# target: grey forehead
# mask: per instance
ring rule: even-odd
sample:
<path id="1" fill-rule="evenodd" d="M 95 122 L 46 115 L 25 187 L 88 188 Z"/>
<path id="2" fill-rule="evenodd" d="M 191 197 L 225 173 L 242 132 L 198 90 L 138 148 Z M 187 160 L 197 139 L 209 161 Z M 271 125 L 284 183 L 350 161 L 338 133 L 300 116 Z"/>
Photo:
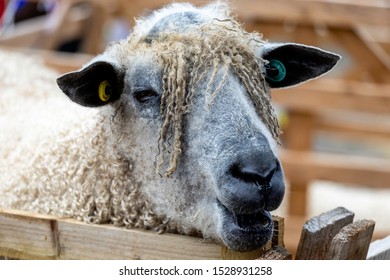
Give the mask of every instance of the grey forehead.
<path id="1" fill-rule="evenodd" d="M 196 27 L 203 23 L 200 14 L 192 11 L 185 12 L 180 12 L 171 14 L 168 16 L 164 17 L 155 24 L 151 29 L 146 37 L 145 41 L 150 41 L 158 37 L 160 33 L 166 32 L 170 32 L 183 33 L 194 27 Z"/>
<path id="2" fill-rule="evenodd" d="M 131 92 L 139 90 L 149 90 L 151 89 L 161 94 L 162 82 L 161 72 L 162 70 L 159 64 L 155 61 L 151 55 L 145 55 L 141 57 L 139 56 L 133 58 L 130 65 L 127 70 L 127 74 L 126 76 L 127 82 L 130 87 Z"/>

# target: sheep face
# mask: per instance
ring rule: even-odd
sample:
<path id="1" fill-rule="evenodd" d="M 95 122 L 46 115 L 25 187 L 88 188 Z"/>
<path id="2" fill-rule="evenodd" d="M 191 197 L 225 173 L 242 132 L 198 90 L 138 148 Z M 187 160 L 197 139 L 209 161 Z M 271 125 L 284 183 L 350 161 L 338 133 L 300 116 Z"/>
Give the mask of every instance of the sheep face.
<path id="1" fill-rule="evenodd" d="M 262 246 L 271 238 L 273 226 L 270 211 L 275 210 L 282 202 L 285 186 L 282 168 L 276 152 L 279 129 L 275 115 L 270 103 L 269 88 L 290 86 L 318 76 L 330 70 L 338 60 L 338 56 L 315 48 L 293 44 L 270 44 L 263 42 L 257 34 L 247 34 L 223 12 L 208 18 L 206 8 L 198 9 L 187 6 L 180 6 L 184 11 L 164 12 L 148 19 L 151 23 L 149 27 L 143 22 L 139 23 L 144 28 L 135 32 L 128 41 L 115 44 L 79 71 L 67 74 L 58 79 L 59 87 L 74 101 L 84 106 L 101 107 L 101 114 L 108 117 L 103 124 L 110 133 L 110 144 L 112 151 L 132 162 L 134 179 L 141 183 L 140 187 L 159 215 L 167 217 L 183 233 L 201 232 L 203 236 L 220 240 L 231 249 L 241 251 L 253 250 Z M 212 19 L 219 16 L 221 20 L 217 23 Z"/>

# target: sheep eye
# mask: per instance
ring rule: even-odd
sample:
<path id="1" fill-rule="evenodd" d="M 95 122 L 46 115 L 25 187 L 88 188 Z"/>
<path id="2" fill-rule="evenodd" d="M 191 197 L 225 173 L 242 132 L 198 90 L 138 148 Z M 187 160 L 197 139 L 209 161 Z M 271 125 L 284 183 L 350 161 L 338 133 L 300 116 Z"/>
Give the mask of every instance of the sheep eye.
<path id="1" fill-rule="evenodd" d="M 100 100 L 104 102 L 107 102 L 111 96 L 112 92 L 112 90 L 110 84 L 108 80 L 103 80 L 99 85 L 98 92 Z"/>
<path id="2" fill-rule="evenodd" d="M 266 70 L 266 78 L 271 81 L 274 82 L 279 82 L 286 78 L 286 68 L 284 64 L 280 61 L 275 59 L 273 59 L 269 61 L 269 63 L 265 66 Z"/>
<path id="3" fill-rule="evenodd" d="M 140 103 L 146 103 L 155 99 L 158 95 L 155 91 L 151 90 L 143 90 L 139 91 L 136 91 L 134 94 L 135 99 Z"/>

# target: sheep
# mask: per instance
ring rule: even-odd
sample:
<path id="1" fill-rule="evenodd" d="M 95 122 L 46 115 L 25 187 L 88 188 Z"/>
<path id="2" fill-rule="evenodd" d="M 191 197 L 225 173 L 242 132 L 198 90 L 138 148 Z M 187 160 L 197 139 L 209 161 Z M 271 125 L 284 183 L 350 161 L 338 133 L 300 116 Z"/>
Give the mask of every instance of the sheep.
<path id="1" fill-rule="evenodd" d="M 270 211 L 277 209 L 282 202 L 285 190 L 285 180 L 277 152 L 280 130 L 271 101 L 270 89 L 292 86 L 325 74 L 335 66 L 340 56 L 314 47 L 291 43 L 268 43 L 259 34 L 246 32 L 231 14 L 227 4 L 219 1 L 198 8 L 189 4 L 171 4 L 139 20 L 127 39 L 112 44 L 80 69 L 58 77 L 55 84 L 55 74 L 34 60 L 3 52 L 1 61 L 6 61 L 0 76 L 3 89 L 0 94 L 1 154 L 0 207 L 17 209 L 73 218 L 89 223 L 109 223 L 117 226 L 199 236 L 219 242 L 236 251 L 249 251 L 264 246 L 272 236 L 273 226 Z"/>

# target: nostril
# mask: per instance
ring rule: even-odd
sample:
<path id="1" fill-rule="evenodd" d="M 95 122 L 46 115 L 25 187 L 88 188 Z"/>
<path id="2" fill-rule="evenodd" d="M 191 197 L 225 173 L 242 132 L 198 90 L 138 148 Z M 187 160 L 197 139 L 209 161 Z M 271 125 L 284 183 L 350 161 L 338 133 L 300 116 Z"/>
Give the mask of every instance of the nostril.
<path id="1" fill-rule="evenodd" d="M 277 164 L 276 166 L 272 165 L 265 169 L 250 165 L 245 165 L 235 164 L 231 167 L 230 171 L 231 175 L 235 178 L 246 183 L 253 183 L 260 186 L 268 186 L 277 168 Z"/>

